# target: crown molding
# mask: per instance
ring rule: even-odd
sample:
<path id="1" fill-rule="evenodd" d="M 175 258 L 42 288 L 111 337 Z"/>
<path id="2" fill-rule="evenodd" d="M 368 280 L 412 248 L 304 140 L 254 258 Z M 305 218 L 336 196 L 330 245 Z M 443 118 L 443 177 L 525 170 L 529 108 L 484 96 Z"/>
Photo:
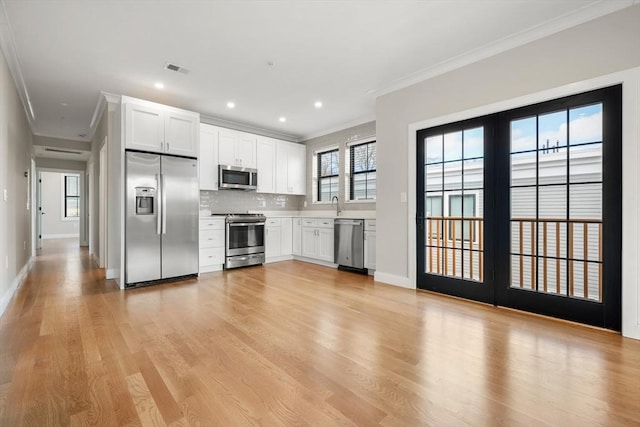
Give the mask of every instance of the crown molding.
<path id="1" fill-rule="evenodd" d="M 375 96 L 381 96 L 446 73 L 526 44 L 617 11 L 639 4 L 640 0 L 601 0 L 595 3 L 587 5 L 578 10 L 557 17 L 528 29 L 472 50 L 401 78 L 381 89 L 374 92 Z"/>
<path id="2" fill-rule="evenodd" d="M 365 124 L 376 120 L 375 114 L 370 114 L 351 121 L 345 122 L 341 124 L 326 130 L 314 133 L 304 135 L 303 137 L 299 138 L 298 142 L 305 142 L 318 137 L 324 136 L 329 134 L 347 129 L 353 127 Z"/>
<path id="3" fill-rule="evenodd" d="M 233 121 L 219 118 L 201 113 L 200 116 L 200 121 L 207 124 L 255 134 L 267 137 L 284 140 L 292 142 L 298 142 L 301 140 L 298 136 L 277 131 L 275 131 L 251 125 Z"/>
<path id="4" fill-rule="evenodd" d="M 26 85 L 17 54 L 14 36 L 7 16 L 5 1 L 1 0 L 0 9 L 0 45 L 6 62 L 20 98 L 22 102 L 25 113 L 31 129 L 32 133 L 36 134 L 36 118 Z"/>
<path id="5" fill-rule="evenodd" d="M 107 92 L 101 91 L 99 97 L 95 110 L 90 123 L 89 130 L 87 137 L 87 141 L 92 141 L 96 131 L 99 124 L 100 117 L 101 117 L 108 103 L 119 104 L 121 101 L 121 96 L 117 95 Z"/>

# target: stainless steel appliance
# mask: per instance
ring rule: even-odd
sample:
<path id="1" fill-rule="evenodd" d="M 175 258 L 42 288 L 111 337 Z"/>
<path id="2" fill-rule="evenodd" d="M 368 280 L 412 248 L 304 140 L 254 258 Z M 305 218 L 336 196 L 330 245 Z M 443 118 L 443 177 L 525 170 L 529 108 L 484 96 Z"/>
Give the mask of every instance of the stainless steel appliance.
<path id="1" fill-rule="evenodd" d="M 198 246 L 199 190 L 196 159 L 146 153 L 126 151 L 126 181 L 125 268 L 125 283 L 127 287 L 159 280 L 193 275 L 197 275 L 199 265 Z"/>
<path id="2" fill-rule="evenodd" d="M 227 189 L 252 190 L 256 190 L 258 182 L 257 175 L 257 169 L 247 168 L 228 165 L 219 165 L 219 189 Z"/>
<path id="3" fill-rule="evenodd" d="M 368 271 L 364 267 L 364 219 L 334 219 L 334 263 L 339 265 L 341 269 L 365 273 Z"/>
<path id="4" fill-rule="evenodd" d="M 226 217 L 226 238 L 225 269 L 261 264 L 265 262 L 264 247 L 265 226 L 266 216 L 259 214 L 228 214 Z"/>

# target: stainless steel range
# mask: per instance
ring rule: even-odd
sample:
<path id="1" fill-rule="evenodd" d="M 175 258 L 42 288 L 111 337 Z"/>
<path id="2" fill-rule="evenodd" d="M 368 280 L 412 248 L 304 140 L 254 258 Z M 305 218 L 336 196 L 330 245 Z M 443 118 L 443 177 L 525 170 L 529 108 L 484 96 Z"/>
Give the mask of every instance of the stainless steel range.
<path id="1" fill-rule="evenodd" d="M 261 264 L 265 262 L 264 245 L 265 227 L 266 217 L 261 214 L 225 214 L 226 228 L 226 237 L 225 260 L 224 268 L 227 269 Z"/>

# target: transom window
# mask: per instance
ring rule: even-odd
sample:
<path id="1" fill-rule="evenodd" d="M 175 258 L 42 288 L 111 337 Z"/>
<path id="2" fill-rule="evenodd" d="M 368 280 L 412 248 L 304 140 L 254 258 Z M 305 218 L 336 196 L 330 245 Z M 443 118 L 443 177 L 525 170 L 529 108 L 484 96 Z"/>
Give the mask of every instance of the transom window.
<path id="1" fill-rule="evenodd" d="M 349 181 L 349 200 L 376 200 L 376 141 L 371 141 L 351 146 L 349 149 L 350 162 Z"/>

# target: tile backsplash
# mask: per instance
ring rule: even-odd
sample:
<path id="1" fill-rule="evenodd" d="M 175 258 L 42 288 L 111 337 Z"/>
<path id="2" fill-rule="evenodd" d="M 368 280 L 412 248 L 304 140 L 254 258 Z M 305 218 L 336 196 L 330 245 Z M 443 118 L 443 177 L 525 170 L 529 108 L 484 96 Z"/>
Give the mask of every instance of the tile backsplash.
<path id="1" fill-rule="evenodd" d="M 241 213 L 249 211 L 262 210 L 274 211 L 275 210 L 300 210 L 304 200 L 304 196 L 299 196 L 276 194 L 270 194 L 258 193 L 250 191 L 221 190 L 223 191 L 200 191 L 200 212 L 210 211 L 214 213 Z"/>

